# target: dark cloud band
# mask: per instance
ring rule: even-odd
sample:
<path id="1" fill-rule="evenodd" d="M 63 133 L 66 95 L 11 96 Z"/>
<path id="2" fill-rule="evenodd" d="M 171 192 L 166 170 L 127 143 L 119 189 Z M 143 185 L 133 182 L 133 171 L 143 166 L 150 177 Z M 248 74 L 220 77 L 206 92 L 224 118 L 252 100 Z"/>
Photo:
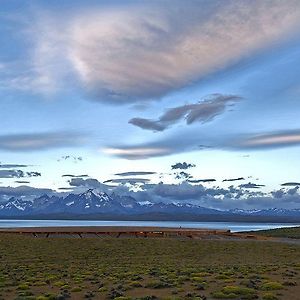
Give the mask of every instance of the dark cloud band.
<path id="1" fill-rule="evenodd" d="M 130 172 L 117 173 L 113 175 L 120 176 L 124 176 L 122 177 L 131 176 L 138 176 L 151 175 L 156 174 L 156 172 L 146 171 L 128 171 Z"/>
<path id="2" fill-rule="evenodd" d="M 172 108 L 168 110 L 156 120 L 145 119 L 141 118 L 134 118 L 128 121 L 129 123 L 138 127 L 149 130 L 156 131 L 163 131 L 172 125 L 178 122 L 184 118 L 187 125 L 197 122 L 205 123 L 211 121 L 218 115 L 225 112 L 227 106 L 232 105 L 241 99 L 241 97 L 236 95 L 231 95 L 213 94 L 208 97 L 203 101 L 199 102 L 195 104 L 189 104 Z"/>

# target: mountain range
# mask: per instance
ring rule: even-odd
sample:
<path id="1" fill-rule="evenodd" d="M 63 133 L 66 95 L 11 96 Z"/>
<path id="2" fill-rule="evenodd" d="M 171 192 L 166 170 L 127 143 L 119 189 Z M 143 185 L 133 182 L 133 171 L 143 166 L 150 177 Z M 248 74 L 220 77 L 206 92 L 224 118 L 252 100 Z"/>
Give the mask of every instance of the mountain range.
<path id="1" fill-rule="evenodd" d="M 19 199 L 13 197 L 6 201 L 0 203 L 0 218 L 60 218 L 101 219 L 110 219 L 114 220 L 119 219 L 145 220 L 149 219 L 190 220 L 239 221 L 237 220 L 276 221 L 293 222 L 300 221 L 300 209 L 291 209 L 293 210 L 274 208 L 270 209 L 242 210 L 244 209 L 222 210 L 213 209 L 187 203 L 159 203 L 148 201 L 138 201 L 134 198 L 130 196 L 122 196 L 114 194 L 109 195 L 106 193 L 90 189 L 85 192 L 80 194 L 73 194 L 71 193 L 64 197 L 43 195 L 32 200 Z"/>

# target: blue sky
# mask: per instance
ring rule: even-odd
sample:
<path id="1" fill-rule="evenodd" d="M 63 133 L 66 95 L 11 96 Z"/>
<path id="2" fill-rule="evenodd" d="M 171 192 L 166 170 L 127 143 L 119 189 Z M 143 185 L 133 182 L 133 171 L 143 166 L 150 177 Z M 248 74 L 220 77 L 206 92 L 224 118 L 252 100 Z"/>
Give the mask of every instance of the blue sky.
<path id="1" fill-rule="evenodd" d="M 144 182 L 138 184 L 126 183 L 126 176 L 113 175 L 122 172 L 152 171 L 157 173 L 144 175 L 153 184 L 163 184 L 165 189 L 197 190 L 202 189 L 227 189 L 231 186 L 244 192 L 237 202 L 232 203 L 232 193 L 221 203 L 214 203 L 215 199 L 203 200 L 202 195 L 187 194 L 185 200 L 198 202 L 211 207 L 241 207 L 252 208 L 262 206 L 300 207 L 300 198 L 296 183 L 300 183 L 299 158 L 300 142 L 300 67 L 300 4 L 297 0 L 277 1 L 168 1 L 23 1 L 5 0 L 1 2 L 0 23 L 0 99 L 1 117 L 0 138 L 0 194 L 6 199 L 11 189 L 19 196 L 20 187 L 34 188 L 34 195 L 45 188 L 58 192 L 62 187 L 76 191 L 89 187 L 86 178 L 95 179 L 100 183 L 111 179 L 124 179 L 115 182 L 115 188 L 126 192 L 145 191 L 149 188 Z M 181 171 L 189 174 L 190 178 L 180 177 L 171 166 L 179 162 L 188 162 L 196 166 Z M 67 175 L 89 175 L 75 186 Z M 292 199 L 284 197 L 274 198 L 274 191 L 281 191 L 285 195 L 293 195 Z M 216 179 L 210 182 L 189 182 L 203 179 Z M 38 176 L 30 176 L 31 172 L 39 172 Z M 138 172 L 130 177 L 141 178 Z M 236 181 L 222 180 L 244 178 Z M 295 183 L 285 186 L 280 186 L 284 183 Z"/>

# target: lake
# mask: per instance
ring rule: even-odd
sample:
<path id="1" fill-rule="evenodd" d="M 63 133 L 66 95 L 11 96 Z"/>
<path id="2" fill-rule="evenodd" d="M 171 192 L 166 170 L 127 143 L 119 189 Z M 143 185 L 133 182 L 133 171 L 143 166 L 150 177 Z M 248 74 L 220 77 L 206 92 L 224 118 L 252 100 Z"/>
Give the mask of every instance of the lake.
<path id="1" fill-rule="evenodd" d="M 219 229 L 228 229 L 233 232 L 271 229 L 283 227 L 287 227 L 300 226 L 300 224 L 282 223 L 257 223 L 235 222 L 201 222 L 167 221 L 102 221 L 80 220 L 12 220 L 2 219 L 0 222 L 0 228 L 30 227 L 60 227 L 83 226 L 138 226 L 161 227 L 168 227 L 177 228 L 181 227 L 186 228 L 196 228 Z"/>

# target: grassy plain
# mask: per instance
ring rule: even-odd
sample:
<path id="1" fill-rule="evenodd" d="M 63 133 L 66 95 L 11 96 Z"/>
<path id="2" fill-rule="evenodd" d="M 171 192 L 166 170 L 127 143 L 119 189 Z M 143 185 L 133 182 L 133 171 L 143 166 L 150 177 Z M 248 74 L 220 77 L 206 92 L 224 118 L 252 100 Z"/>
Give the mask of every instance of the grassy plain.
<path id="1" fill-rule="evenodd" d="M 280 299 L 299 300 L 300 290 L 300 246 L 281 243 L 250 241 L 185 240 L 156 238 L 83 238 L 36 238 L 22 235 L 0 234 L 0 299 L 35 299 L 39 300 L 54 299 L 115 299 L 119 300 L 140 299 L 148 300 L 161 299 L 258 299 L 269 300 Z"/>
<path id="2" fill-rule="evenodd" d="M 300 239 L 300 227 L 292 227 L 288 228 L 280 228 L 267 230 L 263 230 L 252 232 L 250 233 L 256 233 L 254 234 L 259 235 L 271 237 L 276 237 L 287 238 Z M 299 298 L 300 300 L 300 297 Z"/>

